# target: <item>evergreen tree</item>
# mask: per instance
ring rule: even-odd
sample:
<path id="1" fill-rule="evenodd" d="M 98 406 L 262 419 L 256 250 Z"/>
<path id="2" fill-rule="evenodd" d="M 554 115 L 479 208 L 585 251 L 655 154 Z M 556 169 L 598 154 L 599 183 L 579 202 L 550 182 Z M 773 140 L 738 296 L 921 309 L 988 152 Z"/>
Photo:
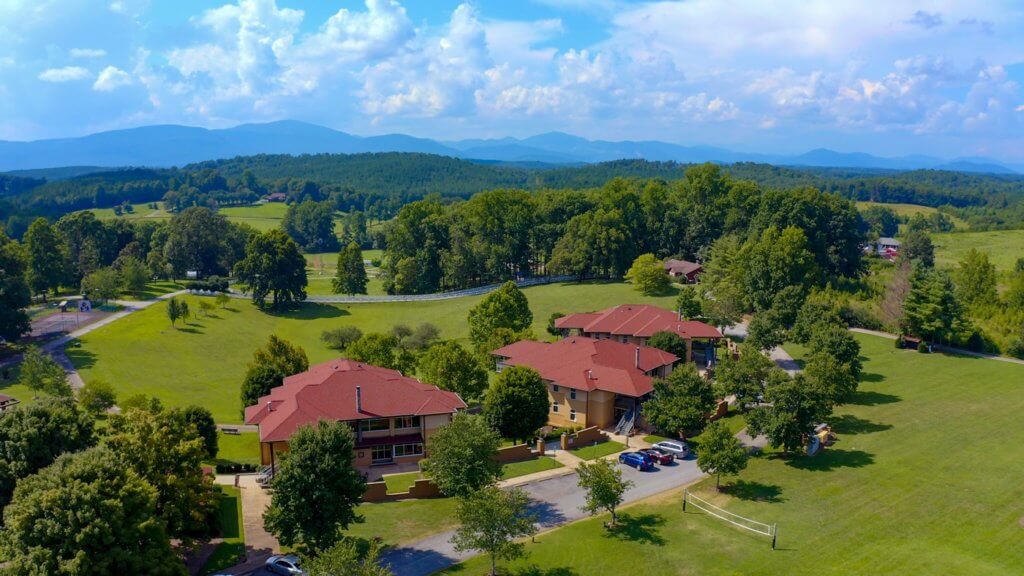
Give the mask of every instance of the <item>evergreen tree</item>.
<path id="1" fill-rule="evenodd" d="M 338 256 L 336 274 L 332 282 L 333 293 L 343 293 L 351 295 L 367 293 L 367 276 L 360 245 L 353 241 L 341 250 Z"/>

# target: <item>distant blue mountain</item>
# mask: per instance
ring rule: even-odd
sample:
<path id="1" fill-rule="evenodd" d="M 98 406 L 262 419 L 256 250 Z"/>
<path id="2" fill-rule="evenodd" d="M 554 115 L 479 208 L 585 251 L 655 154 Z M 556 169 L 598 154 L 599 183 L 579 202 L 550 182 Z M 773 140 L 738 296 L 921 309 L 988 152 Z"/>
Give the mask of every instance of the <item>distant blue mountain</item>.
<path id="1" fill-rule="evenodd" d="M 863 153 L 844 153 L 820 148 L 795 156 L 744 153 L 708 146 L 686 146 L 658 141 L 617 141 L 591 140 L 560 132 L 550 132 L 526 138 L 474 139 L 445 142 L 399 134 L 363 137 L 295 120 L 259 124 L 245 124 L 226 129 L 210 129 L 172 125 L 159 125 L 104 132 L 83 137 L 20 142 L 0 140 L 0 171 L 21 171 L 68 167 L 181 166 L 190 163 L 258 154 L 353 153 L 372 152 L 420 152 L 490 162 L 528 164 L 575 164 L 634 158 L 656 161 L 736 163 L 757 162 L 796 166 L 887 169 L 898 170 L 931 168 L 961 171 L 1012 174 L 1014 170 L 996 161 L 985 158 L 960 158 L 949 160 L 924 156 L 885 158 Z"/>

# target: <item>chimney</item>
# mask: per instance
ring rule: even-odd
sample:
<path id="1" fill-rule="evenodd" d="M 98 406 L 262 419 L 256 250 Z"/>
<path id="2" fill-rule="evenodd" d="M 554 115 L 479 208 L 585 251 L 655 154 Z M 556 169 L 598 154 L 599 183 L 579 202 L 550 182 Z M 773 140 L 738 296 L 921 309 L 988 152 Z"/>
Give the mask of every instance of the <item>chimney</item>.
<path id="1" fill-rule="evenodd" d="M 641 351 L 640 347 L 636 347 L 635 350 L 635 366 L 636 368 L 640 368 L 640 355 Z"/>
<path id="2" fill-rule="evenodd" d="M 267 403 L 267 410 L 268 412 L 272 412 L 273 410 L 273 406 L 272 401 L 268 400 Z"/>
<path id="3" fill-rule="evenodd" d="M 356 409 L 358 413 L 362 413 L 361 394 L 361 386 L 356 385 Z"/>
<path id="4" fill-rule="evenodd" d="M 589 380 L 593 380 L 593 375 L 592 370 L 590 370 L 588 369 L 587 373 L 587 377 Z"/>

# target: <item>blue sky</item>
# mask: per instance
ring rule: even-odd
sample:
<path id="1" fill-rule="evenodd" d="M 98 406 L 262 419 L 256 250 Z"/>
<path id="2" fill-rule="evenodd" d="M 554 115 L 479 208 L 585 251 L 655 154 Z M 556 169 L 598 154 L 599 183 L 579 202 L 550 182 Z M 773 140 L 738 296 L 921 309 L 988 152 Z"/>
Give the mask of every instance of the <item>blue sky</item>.
<path id="1" fill-rule="evenodd" d="M 553 130 L 606 139 L 655 139 L 752 151 L 794 153 L 821 147 L 886 155 L 989 156 L 1020 165 L 1024 157 L 1024 3 L 938 0 L 837 2 L 829 0 L 634 2 L 615 0 L 491 0 L 470 2 L 414 0 L 0 0 L 0 139 L 20 140 L 72 136 L 145 124 L 174 123 L 212 127 L 293 118 L 359 134 L 401 132 L 443 140 L 473 137 L 527 136 Z"/>

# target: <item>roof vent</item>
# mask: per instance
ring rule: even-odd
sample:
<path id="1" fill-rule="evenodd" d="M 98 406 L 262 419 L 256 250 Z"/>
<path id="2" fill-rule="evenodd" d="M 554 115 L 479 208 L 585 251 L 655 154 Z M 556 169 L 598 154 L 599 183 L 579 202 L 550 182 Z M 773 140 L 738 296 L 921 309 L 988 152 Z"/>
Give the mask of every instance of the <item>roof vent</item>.
<path id="1" fill-rule="evenodd" d="M 268 400 L 267 403 L 267 408 L 268 412 L 272 412 L 273 410 L 273 405 L 272 401 Z"/>
<path id="2" fill-rule="evenodd" d="M 587 374 L 587 378 L 591 380 L 595 379 L 594 378 L 593 375 L 593 371 L 588 369 Z"/>

